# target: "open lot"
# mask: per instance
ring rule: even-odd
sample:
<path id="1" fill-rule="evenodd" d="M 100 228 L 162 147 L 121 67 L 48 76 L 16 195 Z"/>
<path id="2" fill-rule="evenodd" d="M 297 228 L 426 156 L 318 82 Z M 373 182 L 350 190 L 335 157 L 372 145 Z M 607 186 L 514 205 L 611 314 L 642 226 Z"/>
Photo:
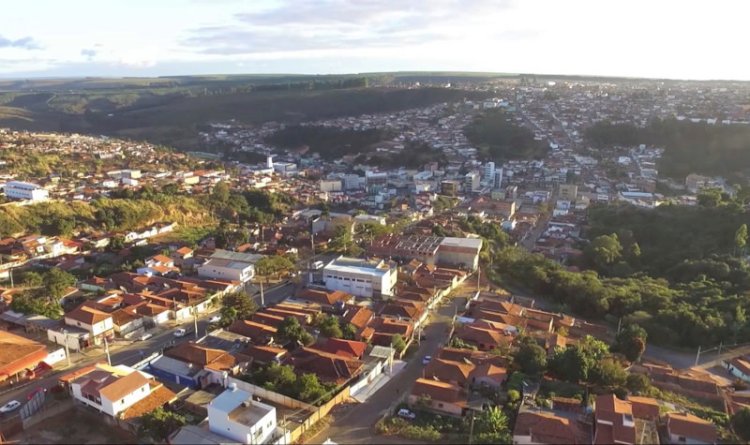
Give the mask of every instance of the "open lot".
<path id="1" fill-rule="evenodd" d="M 138 443 L 137 438 L 133 435 L 119 428 L 110 425 L 104 422 L 97 415 L 77 409 L 73 411 L 69 411 L 44 420 L 26 431 L 10 439 L 17 440 L 22 444 L 123 444 Z"/>

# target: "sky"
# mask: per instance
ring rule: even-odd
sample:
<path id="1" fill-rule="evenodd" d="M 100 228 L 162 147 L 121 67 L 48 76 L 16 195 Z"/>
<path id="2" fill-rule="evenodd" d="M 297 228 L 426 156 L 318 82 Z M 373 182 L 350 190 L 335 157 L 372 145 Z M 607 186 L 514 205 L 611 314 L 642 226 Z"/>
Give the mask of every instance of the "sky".
<path id="1" fill-rule="evenodd" d="M 400 71 L 465 71 L 592 75 L 692 79 L 727 79 L 750 80 L 750 63 L 746 25 L 750 12 L 750 2 L 742 0 L 447 0 L 96 0 L 6 0 L 0 19 L 0 77 L 151 76 L 207 74 L 276 73 L 324 74 Z"/>

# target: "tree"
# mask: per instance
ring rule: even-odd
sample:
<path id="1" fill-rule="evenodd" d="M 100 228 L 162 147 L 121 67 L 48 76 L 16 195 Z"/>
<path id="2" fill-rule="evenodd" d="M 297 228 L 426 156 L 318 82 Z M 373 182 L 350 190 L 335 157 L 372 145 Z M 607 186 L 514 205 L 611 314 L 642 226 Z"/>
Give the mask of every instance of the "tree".
<path id="1" fill-rule="evenodd" d="M 310 334 L 302 328 L 297 318 L 289 316 L 285 318 L 280 325 L 277 331 L 278 335 L 282 341 L 298 343 L 304 345 L 310 345 L 314 340 Z"/>
<path id="2" fill-rule="evenodd" d="M 230 190 L 228 184 L 224 181 L 219 181 L 213 188 L 211 192 L 211 198 L 212 204 L 216 205 L 221 206 L 225 205 L 228 201 L 230 196 Z"/>
<path id="3" fill-rule="evenodd" d="M 357 327 L 350 323 L 347 323 L 343 326 L 342 331 L 342 338 L 346 339 L 347 340 L 356 340 L 357 334 Z"/>
<path id="4" fill-rule="evenodd" d="M 587 254 L 593 263 L 599 268 L 604 269 L 608 266 L 617 262 L 622 256 L 622 247 L 619 241 L 617 234 L 614 233 L 610 235 L 602 235 L 595 238 L 587 248 Z"/>
<path id="5" fill-rule="evenodd" d="M 535 342 L 532 338 L 524 337 L 520 342 L 520 346 L 514 356 L 514 360 L 520 367 L 522 371 L 526 374 L 534 376 L 541 374 L 546 369 L 547 363 L 547 355 L 545 350 Z"/>
<path id="6" fill-rule="evenodd" d="M 639 395 L 644 395 L 648 394 L 651 388 L 651 385 L 649 377 L 643 374 L 628 374 L 626 381 L 626 386 L 629 391 L 634 394 Z"/>
<path id="7" fill-rule="evenodd" d="M 722 200 L 722 193 L 721 189 L 715 188 L 704 188 L 698 193 L 697 198 L 698 204 L 704 207 L 708 207 L 713 208 L 717 207 L 721 204 Z"/>
<path id="8" fill-rule="evenodd" d="M 298 395 L 299 400 L 309 403 L 315 402 L 322 398 L 328 391 L 320 382 L 317 376 L 311 373 L 305 373 L 297 378 L 295 385 L 295 391 Z"/>
<path id="9" fill-rule="evenodd" d="M 750 441 L 750 408 L 745 407 L 738 411 L 732 416 L 731 420 L 731 424 L 734 431 L 743 441 Z"/>
<path id="10" fill-rule="evenodd" d="M 254 267 L 257 279 L 268 278 L 272 276 L 277 276 L 283 273 L 293 271 L 295 268 L 295 264 L 290 259 L 285 256 L 276 255 L 266 256 L 257 261 Z"/>
<path id="11" fill-rule="evenodd" d="M 731 328 L 734 336 L 734 340 L 737 344 L 739 334 L 745 327 L 747 323 L 747 319 L 745 309 L 739 304 L 737 304 L 733 318 L 733 323 L 732 321 Z"/>
<path id="12" fill-rule="evenodd" d="M 337 318 L 333 316 L 324 316 L 317 325 L 322 335 L 329 338 L 343 338 L 343 333 Z"/>
<path id="13" fill-rule="evenodd" d="M 166 440 L 168 436 L 179 428 L 187 424 L 187 419 L 183 416 L 172 411 L 168 411 L 161 407 L 159 407 L 141 417 L 139 431 L 142 436 L 147 436 L 160 441 Z"/>
<path id="14" fill-rule="evenodd" d="M 29 287 L 40 287 L 44 284 L 42 275 L 36 272 L 32 271 L 27 271 L 29 272 L 24 273 L 22 277 L 22 282 L 24 286 Z"/>
<path id="15" fill-rule="evenodd" d="M 488 444 L 511 443 L 511 439 L 508 426 L 508 419 L 504 412 L 496 406 L 484 410 L 475 419 L 474 430 L 475 436 L 471 443 L 484 444 Z"/>
<path id="16" fill-rule="evenodd" d="M 406 348 L 406 344 L 403 338 L 400 334 L 395 334 L 392 338 L 391 345 L 399 354 L 403 352 Z"/>
<path id="17" fill-rule="evenodd" d="M 628 374 L 619 362 L 611 358 L 605 358 L 597 363 L 593 368 L 591 374 L 591 380 L 600 385 L 608 387 L 623 387 L 626 383 Z"/>
<path id="18" fill-rule="evenodd" d="M 237 309 L 231 306 L 222 306 L 221 311 L 220 309 L 221 319 L 220 324 L 225 327 L 230 325 L 237 320 Z"/>
<path id="19" fill-rule="evenodd" d="M 258 310 L 258 306 L 252 298 L 243 290 L 225 295 L 222 299 L 222 320 L 223 322 L 225 313 L 232 321 L 239 319 L 244 320 L 249 318 Z M 234 309 L 234 314 L 228 309 L 229 308 Z"/>
<path id="20" fill-rule="evenodd" d="M 748 238 L 748 229 L 747 225 L 743 223 L 737 230 L 734 238 L 735 242 L 735 246 L 741 255 L 744 251 L 744 249 L 747 244 Z"/>
<path id="21" fill-rule="evenodd" d="M 284 388 L 290 388 L 295 384 L 297 377 L 293 367 L 288 365 L 283 365 L 276 363 L 270 363 L 262 372 L 262 384 L 266 389 L 278 391 Z"/>
<path id="22" fill-rule="evenodd" d="M 124 237 L 120 235 L 115 235 L 117 236 L 112 237 L 108 246 L 112 251 L 119 251 L 125 248 L 125 239 Z"/>
<path id="23" fill-rule="evenodd" d="M 44 274 L 43 279 L 43 284 L 46 290 L 53 299 L 59 300 L 66 292 L 69 288 L 75 285 L 77 279 L 73 275 L 58 268 L 53 268 Z"/>
<path id="24" fill-rule="evenodd" d="M 629 361 L 634 362 L 639 360 L 645 350 L 646 346 L 647 332 L 637 324 L 629 324 L 617 335 L 614 347 L 614 350 L 623 354 Z"/>
<path id="25" fill-rule="evenodd" d="M 567 381 L 575 383 L 588 380 L 590 370 L 592 363 L 589 357 L 577 346 L 569 346 L 568 348 L 556 352 L 551 361 L 550 366 L 551 370 L 558 376 Z"/>

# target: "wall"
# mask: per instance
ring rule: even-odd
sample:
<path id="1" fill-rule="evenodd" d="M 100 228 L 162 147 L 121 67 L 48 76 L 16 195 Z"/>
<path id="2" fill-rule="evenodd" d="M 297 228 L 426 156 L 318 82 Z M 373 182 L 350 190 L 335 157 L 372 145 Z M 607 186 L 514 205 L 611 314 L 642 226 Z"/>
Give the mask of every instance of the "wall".
<path id="1" fill-rule="evenodd" d="M 49 365 L 52 365 L 66 359 L 65 348 L 61 348 L 57 350 L 48 353 L 47 358 L 43 361 Z"/>
<path id="2" fill-rule="evenodd" d="M 237 388 L 250 393 L 263 399 L 265 399 L 288 408 L 295 409 L 307 409 L 311 411 L 315 410 L 314 406 L 275 392 L 267 390 L 263 388 L 238 379 L 233 377 L 227 377 L 227 387 L 230 387 L 232 383 L 236 384 Z"/>
<path id="3" fill-rule="evenodd" d="M 150 394 L 150 386 L 147 382 L 147 384 L 125 396 L 122 400 L 111 401 L 112 411 L 117 414 L 125 410 L 139 401 L 145 398 Z M 103 398 L 102 402 L 105 407 L 108 407 L 108 399 Z"/>

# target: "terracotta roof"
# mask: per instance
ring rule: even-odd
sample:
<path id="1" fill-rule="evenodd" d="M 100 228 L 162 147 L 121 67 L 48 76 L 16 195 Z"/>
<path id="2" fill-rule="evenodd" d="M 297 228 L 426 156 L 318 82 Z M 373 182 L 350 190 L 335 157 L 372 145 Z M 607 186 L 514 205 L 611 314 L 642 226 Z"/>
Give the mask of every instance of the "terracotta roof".
<path id="1" fill-rule="evenodd" d="M 358 341 L 330 338 L 320 347 L 320 350 L 349 358 L 361 358 L 364 354 L 367 348 L 367 343 Z"/>
<path id="2" fill-rule="evenodd" d="M 0 381 L 25 370 L 34 368 L 47 357 L 47 350 L 45 345 L 23 337 L 0 330 Z"/>
<path id="3" fill-rule="evenodd" d="M 415 381 L 410 394 L 417 396 L 428 396 L 434 401 L 439 401 L 458 404 L 466 402 L 466 397 L 462 390 L 459 386 L 444 382 L 441 382 L 430 379 L 419 378 Z"/>
<path id="4" fill-rule="evenodd" d="M 580 444 L 589 442 L 581 439 L 582 433 L 577 427 L 575 422 L 565 417 L 561 417 L 549 412 L 539 412 L 523 411 L 518 414 L 513 432 L 513 436 L 531 436 L 531 443 L 548 444 Z"/>
<path id="5" fill-rule="evenodd" d="M 286 349 L 270 346 L 254 345 L 250 345 L 242 351 L 242 354 L 252 359 L 253 361 L 261 363 L 270 363 L 276 359 L 280 359 L 287 355 L 288 351 Z"/>
<path id="6" fill-rule="evenodd" d="M 111 315 L 97 309 L 93 308 L 90 302 L 85 302 L 75 309 L 65 314 L 64 316 L 88 325 L 93 325 L 101 322 L 111 317 Z"/>
<path id="7" fill-rule="evenodd" d="M 187 247 L 181 247 L 181 248 L 176 250 L 176 253 L 182 256 L 188 255 L 189 254 L 193 252 L 193 250 Z"/>
<path id="8" fill-rule="evenodd" d="M 369 309 L 364 307 L 356 306 L 349 306 L 348 311 L 344 317 L 344 320 L 349 323 L 360 329 L 364 328 L 374 315 L 374 313 Z"/>
<path id="9" fill-rule="evenodd" d="M 159 263 L 166 264 L 173 263 L 173 262 L 172 258 L 166 256 L 161 254 L 159 254 L 151 257 L 146 261 L 151 260 Z"/>
<path id="10" fill-rule="evenodd" d="M 325 305 L 332 305 L 340 301 L 344 302 L 349 301 L 353 298 L 353 296 L 342 291 L 338 290 L 330 292 L 324 290 L 305 288 L 298 291 L 295 298 L 311 301 Z"/>
<path id="11" fill-rule="evenodd" d="M 262 311 L 256 313 L 252 315 L 251 320 L 260 323 L 273 327 L 278 329 L 283 322 L 285 317 L 275 314 L 267 313 Z"/>
<path id="12" fill-rule="evenodd" d="M 209 348 L 190 342 L 185 342 L 165 351 L 164 355 L 184 362 L 195 364 L 213 369 L 222 370 L 229 369 L 236 365 L 237 359 L 231 354 L 222 350 Z"/>
<path id="13" fill-rule="evenodd" d="M 265 342 L 275 335 L 278 330 L 274 327 L 248 320 L 237 320 L 227 328 L 228 331 L 248 337 L 257 342 Z"/>
<path id="14" fill-rule="evenodd" d="M 147 384 L 150 382 L 143 374 L 138 371 L 134 371 L 127 375 L 118 378 L 107 385 L 99 388 L 100 395 L 114 402 L 121 399 Z"/>
<path id="15" fill-rule="evenodd" d="M 424 377 L 436 379 L 440 381 L 454 383 L 460 385 L 466 384 L 475 368 L 473 364 L 468 363 L 435 358 L 424 368 Z"/>
<path id="16" fill-rule="evenodd" d="M 747 376 L 750 376 L 750 362 L 741 358 L 735 358 L 730 361 L 730 364 Z"/>
<path id="17" fill-rule="evenodd" d="M 506 380 L 507 376 L 507 369 L 503 367 L 497 366 L 491 363 L 484 363 L 477 366 L 472 373 L 470 377 L 478 379 L 481 378 L 485 378 L 493 380 L 499 384 Z"/>
<path id="18" fill-rule="evenodd" d="M 149 413 L 160 407 L 172 402 L 177 398 L 176 394 L 161 384 L 154 388 L 147 397 L 137 402 L 125 410 L 122 414 L 122 419 L 127 420 L 139 418 L 144 415 Z"/>
<path id="19" fill-rule="evenodd" d="M 648 397 L 630 396 L 627 400 L 631 403 L 633 416 L 636 418 L 652 420 L 657 420 L 660 414 L 658 400 Z"/>
<path id="20" fill-rule="evenodd" d="M 603 420 L 612 424 L 612 433 L 614 440 L 623 443 L 635 443 L 636 438 L 635 427 L 625 426 L 623 423 L 623 417 L 633 417 L 631 402 L 621 400 L 611 393 L 607 395 L 601 395 L 596 398 L 595 415 L 597 422 L 597 428 L 601 426 L 598 420 Z M 595 438 L 595 444 L 603 443 L 604 438 L 600 436 L 598 429 Z"/>
<path id="21" fill-rule="evenodd" d="M 669 413 L 666 415 L 667 423 L 667 431 L 671 434 L 706 443 L 716 443 L 717 439 L 717 430 L 714 424 L 689 413 L 684 414 L 676 413 Z"/>
<path id="22" fill-rule="evenodd" d="M 325 381 L 333 382 L 337 384 L 342 384 L 360 373 L 364 365 L 363 361 L 346 358 L 320 350 L 311 348 L 300 348 L 292 357 L 292 363 L 297 371 L 314 373 L 320 378 Z"/>

